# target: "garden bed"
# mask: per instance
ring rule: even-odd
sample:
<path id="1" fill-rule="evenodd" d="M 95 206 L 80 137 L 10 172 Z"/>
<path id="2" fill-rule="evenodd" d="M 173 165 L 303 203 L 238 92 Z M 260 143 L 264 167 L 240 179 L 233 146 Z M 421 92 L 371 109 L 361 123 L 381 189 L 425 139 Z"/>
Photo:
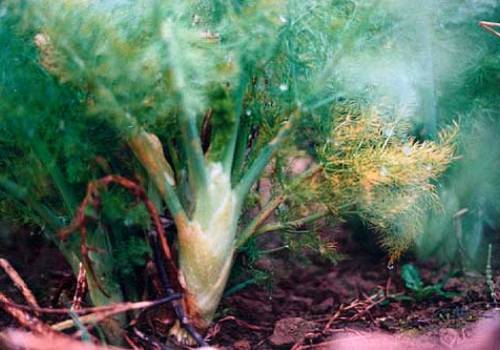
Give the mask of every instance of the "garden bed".
<path id="1" fill-rule="evenodd" d="M 494 313 L 484 275 L 477 272 L 456 273 L 450 278 L 448 267 L 440 267 L 436 262 L 416 263 L 407 257 L 390 269 L 384 256 L 371 252 L 352 241 L 341 244 L 340 251 L 357 259 L 348 258 L 335 265 L 310 255 L 309 262 L 299 261 L 285 250 L 265 255 L 254 264 L 256 268 L 269 274 L 270 278 L 265 284 L 248 286 L 224 298 L 216 321 L 209 331 L 208 340 L 211 345 L 227 349 L 303 349 L 314 348 L 345 335 L 357 335 L 375 331 L 412 337 L 424 335 L 428 341 L 440 344 L 444 347 L 458 344 L 473 333 L 474 325 L 483 318 Z M 17 241 L 1 245 L 0 255 L 10 261 L 33 291 L 42 307 L 66 307 L 71 300 L 76 282 L 62 256 L 36 234 L 27 231 L 17 235 Z M 435 295 L 418 301 L 412 299 L 415 295 L 405 288 L 400 269 L 405 262 L 415 264 L 425 285 L 434 285 L 448 276 L 443 291 L 456 293 L 445 297 Z M 18 302 L 24 303 L 8 278 L 3 272 L 0 276 L 0 290 Z M 0 328 L 16 325 L 3 313 L 0 319 Z M 500 290 L 500 276 L 497 265 L 493 267 L 496 290 Z"/>

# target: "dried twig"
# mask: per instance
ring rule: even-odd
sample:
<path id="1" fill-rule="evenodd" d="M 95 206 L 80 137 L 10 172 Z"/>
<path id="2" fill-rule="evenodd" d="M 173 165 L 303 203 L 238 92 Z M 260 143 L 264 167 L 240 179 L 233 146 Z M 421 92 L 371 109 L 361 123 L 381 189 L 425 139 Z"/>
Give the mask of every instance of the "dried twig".
<path id="1" fill-rule="evenodd" d="M 21 309 L 14 306 L 12 306 L 16 304 L 12 300 L 2 293 L 0 291 L 0 306 L 10 315 L 22 326 L 30 330 L 35 333 L 49 334 L 57 334 L 57 332 L 41 321 L 37 317 L 33 316 Z"/>
<path id="2" fill-rule="evenodd" d="M 70 290 L 73 284 L 74 278 L 74 276 L 72 272 L 68 272 L 67 274 L 63 273 L 55 275 L 53 276 L 57 278 L 58 278 L 59 283 L 58 284 L 55 291 L 52 296 L 51 296 L 49 305 L 53 307 L 57 307 L 58 304 L 59 306 L 59 300 L 64 291 L 69 290 Z"/>
<path id="3" fill-rule="evenodd" d="M 152 301 L 134 302 L 120 303 L 106 306 L 86 308 L 82 308 L 77 310 L 67 309 L 58 309 L 34 307 L 16 304 L 7 297 L 0 293 L 0 305 L 15 318 L 20 323 L 28 328 L 34 327 L 38 327 L 38 323 L 42 322 L 32 316 L 25 311 L 53 314 L 66 314 L 71 313 L 79 315 L 86 314 L 78 318 L 79 324 L 96 324 L 116 314 L 127 312 L 133 310 L 144 309 L 163 304 L 182 297 L 181 294 L 175 294 L 163 299 Z M 76 324 L 74 319 L 69 319 L 51 326 L 44 325 L 50 330 L 55 330 L 60 331 L 74 327 Z"/>
<path id="4" fill-rule="evenodd" d="M 239 327 L 248 329 L 255 332 L 267 332 L 272 331 L 272 328 L 259 326 L 248 323 L 233 316 L 226 316 L 218 321 L 210 327 L 206 335 L 205 340 L 209 341 L 216 337 L 222 329 L 222 323 L 229 321 L 234 321 Z M 256 346 L 257 350 L 260 346 Z"/>
<path id="5" fill-rule="evenodd" d="M 382 298 L 376 301 L 373 301 L 371 304 L 363 306 L 362 310 L 361 310 L 355 315 L 350 318 L 349 321 L 353 321 L 357 320 L 367 313 L 375 306 L 383 302 L 383 301 L 387 298 L 383 297 Z"/>
<path id="6" fill-rule="evenodd" d="M 499 32 L 492 28 L 496 27 L 500 27 L 500 23 L 483 21 L 480 21 L 479 24 L 480 26 L 494 35 L 498 37 L 500 37 L 500 32 Z"/>
<path id="7" fill-rule="evenodd" d="M 17 272 L 6 259 L 0 258 L 0 266 L 6 273 L 14 283 L 15 285 L 21 292 L 28 304 L 34 307 L 40 307 L 34 295 L 28 287 L 21 277 Z"/>
<path id="8" fill-rule="evenodd" d="M 342 304 L 336 312 L 329 319 L 327 323 L 324 328 L 324 331 L 326 331 L 330 329 L 332 325 L 341 315 L 341 314 L 344 310 L 345 306 Z"/>
<path id="9" fill-rule="evenodd" d="M 385 287 L 385 294 L 386 296 L 390 294 L 390 290 L 392 285 L 392 278 L 393 277 L 389 276 L 386 282 Z"/>
<path id="10" fill-rule="evenodd" d="M 148 301 L 132 303 L 124 303 L 111 305 L 109 306 L 85 315 L 78 318 L 78 322 L 81 324 L 96 324 L 114 315 L 134 310 L 148 308 L 182 298 L 180 294 L 175 294 L 157 301 Z M 61 331 L 76 326 L 75 319 L 69 319 L 51 326 L 52 328 Z M 82 311 L 80 310 L 74 310 L 73 312 Z"/>
<path id="11" fill-rule="evenodd" d="M 148 308 L 169 302 L 175 299 L 179 299 L 183 296 L 180 294 L 175 294 L 169 297 L 151 301 L 131 302 L 119 303 L 103 306 L 83 308 L 77 310 L 73 310 L 68 308 L 52 308 L 34 307 L 16 304 L 9 299 L 9 301 L 0 301 L 0 305 L 4 304 L 17 309 L 31 312 L 35 312 L 49 314 L 66 314 L 70 313 L 78 315 L 93 313 L 106 312 L 119 309 L 123 312 L 140 309 Z"/>
<path id="12" fill-rule="evenodd" d="M 72 302 L 71 309 L 72 310 L 77 310 L 81 308 L 81 303 L 87 287 L 86 272 L 86 271 L 82 263 L 80 263 L 79 266 L 79 272 L 75 291 Z"/>
<path id="13" fill-rule="evenodd" d="M 336 320 L 345 320 L 350 322 L 358 320 L 360 318 L 370 311 L 372 308 L 386 300 L 386 296 L 385 293 L 380 293 L 380 291 L 370 296 L 365 296 L 365 299 L 361 300 L 358 298 L 352 301 L 349 305 L 341 304 L 336 312 L 328 319 L 327 323 L 322 331 L 328 331 Z M 351 316 L 342 316 L 343 313 L 350 310 L 354 310 L 355 314 Z M 383 292 L 383 288 L 381 287 L 381 288 Z"/>

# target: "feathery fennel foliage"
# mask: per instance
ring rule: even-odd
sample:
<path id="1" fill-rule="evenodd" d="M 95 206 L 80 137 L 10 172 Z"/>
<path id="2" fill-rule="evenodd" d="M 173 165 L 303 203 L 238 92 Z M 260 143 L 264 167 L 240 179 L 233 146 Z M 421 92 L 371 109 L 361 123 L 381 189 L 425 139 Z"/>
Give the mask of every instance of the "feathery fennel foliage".
<path id="1" fill-rule="evenodd" d="M 453 158 L 452 131 L 442 134 L 438 141 L 418 142 L 409 136 L 410 124 L 385 111 L 383 118 L 369 99 L 339 88 L 336 66 L 345 50 L 357 50 L 364 42 L 351 40 L 361 35 L 364 18 L 373 8 L 354 1 L 254 1 L 250 2 L 140 1 L 33 0 L 24 2 L 6 1 L 0 6 L 1 19 L 0 38 L 5 47 L 0 56 L 0 208 L 6 217 L 24 216 L 24 221 L 43 226 L 45 234 L 59 246 L 74 269 L 82 258 L 77 235 L 62 243 L 56 233 L 68 225 L 84 195 L 87 182 L 111 173 L 133 178 L 144 186 L 159 209 L 171 216 L 176 227 L 175 244 L 188 313 L 196 327 L 206 328 L 212 319 L 224 289 L 237 250 L 254 235 L 282 228 L 295 228 L 326 216 L 339 218 L 355 213 L 378 228 L 391 257 L 397 258 L 421 232 L 421 217 L 435 200 L 433 182 Z M 89 279 L 92 303 L 97 304 L 136 298 L 142 290 L 128 281 L 150 254 L 148 247 L 139 245 L 150 225 L 143 209 L 134 206 L 128 195 L 112 188 L 105 193 L 101 213 L 87 209 L 90 222 L 89 243 L 98 248 L 89 256 L 104 291 Z M 248 223 L 247 210 L 257 182 L 273 159 L 273 196 Z M 314 165 L 298 178 L 287 172 L 288 157 L 301 148 L 313 155 Z M 371 17 L 368 28 L 377 40 L 391 32 L 392 18 Z M 278 210 L 285 222 L 264 224 L 270 215 Z M 183 341 L 189 339 L 178 326 L 171 331 Z M 336 247 L 331 242 L 315 243 L 329 252 Z M 346 101 L 355 101 L 353 110 Z"/>
<path id="2" fill-rule="evenodd" d="M 441 133 L 438 142 L 417 142 L 408 136 L 410 125 L 404 121 L 384 122 L 375 110 L 338 116 L 330 138 L 318 152 L 324 169 L 322 174 L 323 180 L 317 188 L 317 196 L 322 199 L 332 213 L 342 216 L 352 211 L 384 233 L 380 239 L 383 245 L 391 253 L 391 259 L 397 259 L 412 243 L 423 230 L 426 211 L 438 203 L 435 192 L 434 184 L 428 180 L 436 180 L 452 159 L 454 152 L 453 144 L 458 128 L 454 127 Z"/>

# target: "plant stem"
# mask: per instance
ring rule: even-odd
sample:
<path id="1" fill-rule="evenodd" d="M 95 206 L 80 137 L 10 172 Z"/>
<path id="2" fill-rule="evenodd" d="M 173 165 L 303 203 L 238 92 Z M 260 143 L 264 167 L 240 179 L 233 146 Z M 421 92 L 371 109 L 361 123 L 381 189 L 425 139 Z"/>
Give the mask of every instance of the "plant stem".
<path id="1" fill-rule="evenodd" d="M 128 138 L 128 143 L 135 155 L 144 167 L 155 184 L 156 187 L 163 197 L 168 208 L 173 217 L 184 222 L 187 222 L 187 217 L 174 188 L 175 184 L 175 180 L 173 177 L 173 172 L 170 166 L 166 160 L 160 143 L 154 134 L 149 134 L 143 130 L 142 130 Z"/>
<path id="2" fill-rule="evenodd" d="M 241 179 L 241 175 L 245 161 L 245 159 L 247 148 L 249 136 L 252 128 L 252 124 L 250 119 L 245 119 L 242 121 L 240 121 L 240 128 L 239 128 L 235 147 L 235 151 L 232 168 L 232 179 L 233 185 L 237 184 Z"/>
<path id="3" fill-rule="evenodd" d="M 244 68 L 240 82 L 235 92 L 235 98 L 234 96 L 235 105 L 235 123 L 234 123 L 229 142 L 227 146 L 224 151 L 223 160 L 222 159 L 224 169 L 228 174 L 231 171 L 233 164 L 235 156 L 235 151 L 237 147 L 237 141 L 238 141 L 243 105 L 246 88 L 249 80 L 249 76 Z"/>
<path id="4" fill-rule="evenodd" d="M 263 223 L 285 199 L 287 197 L 282 195 L 275 198 L 268 203 L 240 234 L 235 244 L 236 249 L 240 248 L 256 231 Z"/>
<path id="5" fill-rule="evenodd" d="M 181 144 L 186 157 L 188 168 L 189 181 L 194 193 L 204 190 L 207 186 L 207 170 L 196 118 L 196 109 L 192 107 L 197 104 L 190 94 L 189 84 L 186 83 L 189 79 L 183 55 L 185 53 L 182 44 L 177 40 L 183 36 L 178 36 L 174 25 L 168 25 L 170 35 L 163 35 L 163 40 L 167 45 L 167 49 L 165 53 L 170 64 L 169 72 L 170 78 L 168 83 L 174 94 L 179 106 L 178 117 L 179 125 L 181 132 Z"/>
<path id="6" fill-rule="evenodd" d="M 192 114 L 188 114 L 188 112 L 181 112 L 179 115 L 179 119 L 182 135 L 181 139 L 187 160 L 190 182 L 195 193 L 202 191 L 207 187 L 207 172 L 204 155 L 202 150 L 201 141 L 196 123 L 196 117 Z"/>
<path id="7" fill-rule="evenodd" d="M 240 248 L 259 228 L 263 223 L 273 212 L 278 206 L 286 200 L 287 194 L 281 194 L 281 195 L 271 200 L 250 223 L 240 234 L 238 239 L 235 245 L 236 249 Z M 322 166 L 314 165 L 308 169 L 297 177 L 292 187 L 288 189 L 287 193 L 294 190 L 295 188 L 305 180 L 313 176 L 322 170 Z"/>
<path id="8" fill-rule="evenodd" d="M 236 188 L 236 192 L 239 200 L 243 201 L 253 185 L 261 175 L 263 171 L 278 149 L 286 140 L 292 131 L 293 127 L 300 117 L 300 110 L 296 109 L 291 115 L 288 121 L 280 129 L 274 139 L 271 140 L 260 152 L 248 171 L 240 181 Z"/>
<path id="9" fill-rule="evenodd" d="M 174 188 L 175 184 L 174 172 L 165 157 L 161 143 L 156 135 L 147 132 L 138 126 L 134 119 L 120 108 L 112 92 L 100 83 L 96 82 L 98 88 L 97 91 L 109 103 L 117 109 L 117 113 L 113 115 L 118 125 L 124 124 L 128 125 L 127 141 L 133 152 L 149 174 L 165 201 L 169 210 L 178 223 L 187 221 L 187 217 Z"/>
<path id="10" fill-rule="evenodd" d="M 328 215 L 328 214 L 325 210 L 324 212 L 320 212 L 312 214 L 303 218 L 292 221 L 285 222 L 281 223 L 281 222 L 263 225 L 260 229 L 256 230 L 254 234 L 257 235 L 261 235 L 270 232 L 276 231 L 281 229 L 285 229 L 296 228 L 301 226 L 318 220 Z"/>
<path id="11" fill-rule="evenodd" d="M 170 157 L 177 182 L 179 182 L 179 175 L 183 167 L 181 165 L 177 151 L 175 148 L 174 144 L 174 140 L 171 138 L 166 141 L 166 145 L 169 157 Z"/>

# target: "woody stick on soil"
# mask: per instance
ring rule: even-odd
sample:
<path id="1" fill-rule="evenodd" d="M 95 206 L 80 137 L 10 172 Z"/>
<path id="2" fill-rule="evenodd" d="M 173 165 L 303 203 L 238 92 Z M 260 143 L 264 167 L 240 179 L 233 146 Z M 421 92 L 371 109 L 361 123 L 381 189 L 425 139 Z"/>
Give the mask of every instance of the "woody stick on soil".
<path id="1" fill-rule="evenodd" d="M 22 278 L 12 266 L 6 259 L 0 258 L 0 266 L 6 273 L 14 283 L 14 284 L 20 291 L 24 297 L 28 304 L 34 307 L 40 307 L 34 295 Z"/>

